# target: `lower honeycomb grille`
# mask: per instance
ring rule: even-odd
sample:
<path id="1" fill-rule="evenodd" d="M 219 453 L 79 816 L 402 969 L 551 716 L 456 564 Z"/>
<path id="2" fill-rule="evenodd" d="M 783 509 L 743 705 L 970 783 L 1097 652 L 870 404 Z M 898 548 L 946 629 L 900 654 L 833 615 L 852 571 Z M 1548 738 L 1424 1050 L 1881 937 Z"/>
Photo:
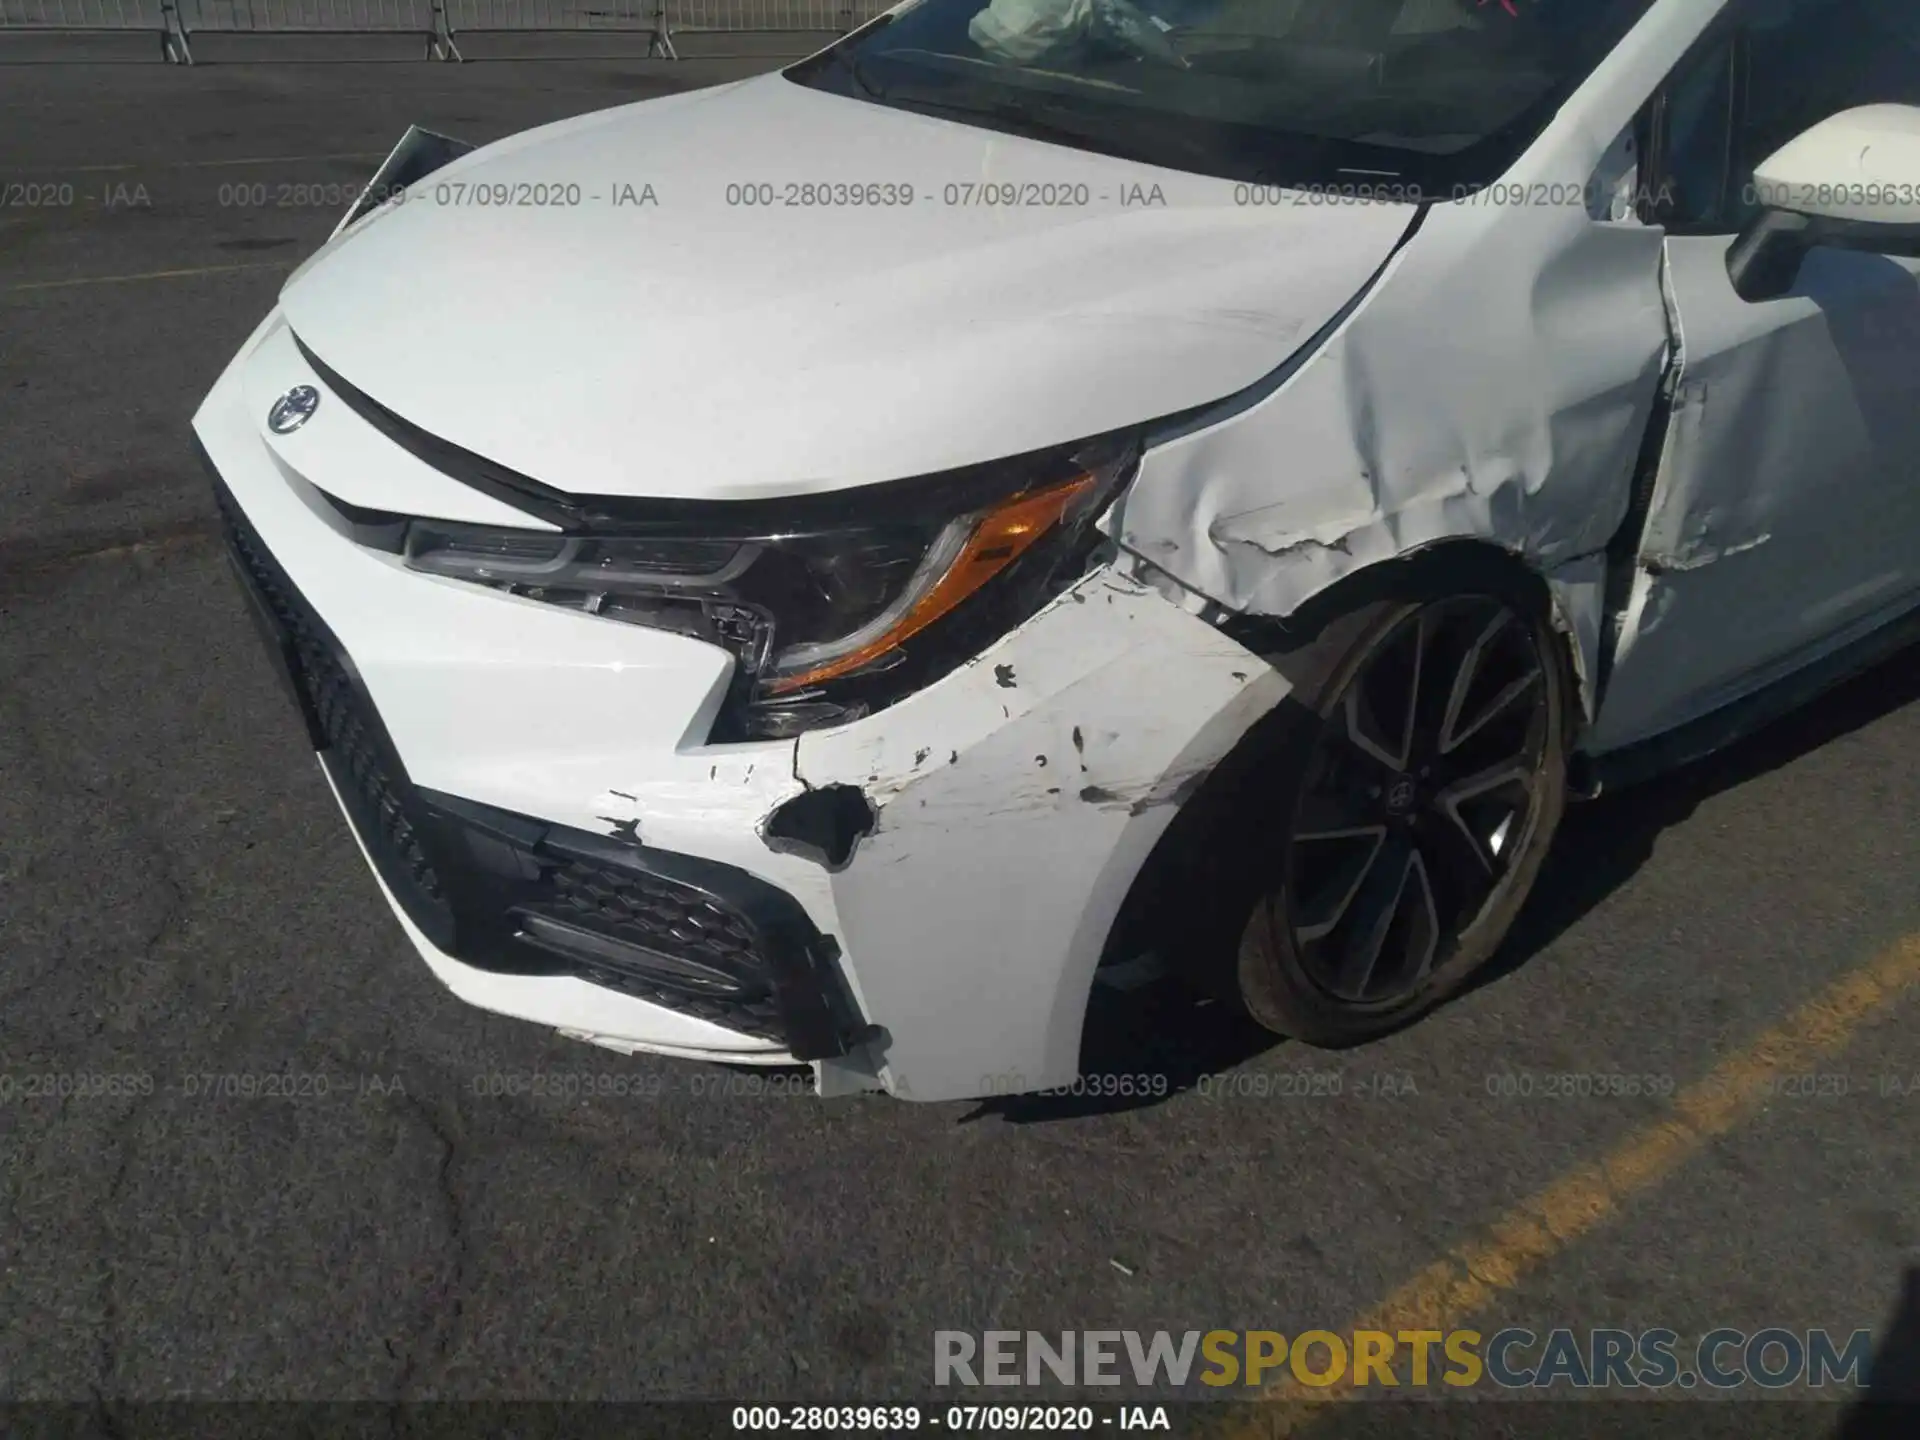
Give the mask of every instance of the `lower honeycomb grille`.
<path id="1" fill-rule="evenodd" d="M 720 996 L 702 993 L 623 967 L 600 964 L 601 982 L 701 1019 L 760 1038 L 783 1041 L 785 1029 L 756 933 L 743 917 L 699 892 L 656 876 L 621 871 L 574 858 L 550 874 L 551 899 L 536 902 L 527 909 L 645 950 L 683 959 L 707 970 L 732 977 L 738 984 L 731 994 Z"/>
<path id="2" fill-rule="evenodd" d="M 346 782 L 361 824 L 362 841 L 378 854 L 383 879 L 398 887 L 409 911 L 425 910 L 445 922 L 451 921 L 440 877 L 425 852 L 401 794 L 398 760 L 386 757 L 367 714 L 368 707 L 318 623 L 266 555 L 230 497 L 216 491 L 229 546 L 259 600 L 264 603 L 287 640 L 291 679 L 324 743 L 337 782 Z"/>

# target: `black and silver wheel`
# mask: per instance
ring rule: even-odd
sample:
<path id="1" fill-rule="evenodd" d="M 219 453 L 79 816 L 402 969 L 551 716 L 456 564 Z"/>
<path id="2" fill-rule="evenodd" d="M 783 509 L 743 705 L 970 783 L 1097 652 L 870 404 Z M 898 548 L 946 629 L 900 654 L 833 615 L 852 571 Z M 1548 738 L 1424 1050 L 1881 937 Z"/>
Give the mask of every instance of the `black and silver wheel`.
<path id="1" fill-rule="evenodd" d="M 1495 951 L 1527 895 L 1565 803 L 1567 677 L 1559 646 L 1541 619 L 1514 595 L 1462 594 L 1416 603 L 1376 603 L 1334 625 L 1281 667 L 1296 678 L 1295 701 L 1308 713 L 1287 739 L 1293 752 L 1273 800 L 1283 818 L 1265 831 L 1277 852 L 1239 943 L 1237 989 L 1251 1014 L 1269 1028 L 1318 1045 L 1351 1045 L 1389 1031 L 1440 1000 Z"/>

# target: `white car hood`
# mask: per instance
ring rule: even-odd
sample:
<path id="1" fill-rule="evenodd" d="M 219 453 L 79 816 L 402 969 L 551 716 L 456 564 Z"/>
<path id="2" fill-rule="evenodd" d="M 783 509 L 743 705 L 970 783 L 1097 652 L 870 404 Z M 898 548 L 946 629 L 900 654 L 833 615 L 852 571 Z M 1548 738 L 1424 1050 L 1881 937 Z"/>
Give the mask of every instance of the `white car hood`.
<path id="1" fill-rule="evenodd" d="M 1260 379 L 1331 318 L 1384 262 L 1412 220 L 1411 206 L 1248 202 L 1232 183 L 1139 165 L 809 90 L 774 75 L 551 124 L 467 155 L 323 250 L 291 277 L 281 301 L 296 335 L 334 371 L 410 423 L 547 484 L 579 494 L 729 498 L 822 491 L 921 474 L 1071 441 L 1217 400 Z M 911 185 L 913 204 L 787 204 L 788 185 Z M 1046 187 L 1082 204 L 956 204 L 968 185 Z M 729 203 L 729 186 L 771 186 L 772 206 Z M 482 198 L 571 200 L 578 203 L 476 204 Z"/>

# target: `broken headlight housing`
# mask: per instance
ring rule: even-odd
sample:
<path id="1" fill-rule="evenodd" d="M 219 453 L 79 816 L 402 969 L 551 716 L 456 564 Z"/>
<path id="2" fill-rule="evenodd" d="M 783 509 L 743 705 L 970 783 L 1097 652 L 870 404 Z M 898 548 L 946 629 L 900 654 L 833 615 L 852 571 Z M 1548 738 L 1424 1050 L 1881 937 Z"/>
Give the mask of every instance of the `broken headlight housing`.
<path id="1" fill-rule="evenodd" d="M 930 478 L 782 501 L 601 503 L 588 523 L 549 532 L 392 517 L 376 540 L 361 522 L 361 537 L 395 551 L 416 571 L 480 584 L 622 622 L 679 633 L 725 648 L 736 658 L 735 683 L 712 736 L 717 741 L 780 737 L 860 718 L 937 679 L 1025 620 L 1084 573 L 1102 540 L 1094 524 L 1137 467 L 1138 447 L 1131 439 L 1110 439 Z"/>

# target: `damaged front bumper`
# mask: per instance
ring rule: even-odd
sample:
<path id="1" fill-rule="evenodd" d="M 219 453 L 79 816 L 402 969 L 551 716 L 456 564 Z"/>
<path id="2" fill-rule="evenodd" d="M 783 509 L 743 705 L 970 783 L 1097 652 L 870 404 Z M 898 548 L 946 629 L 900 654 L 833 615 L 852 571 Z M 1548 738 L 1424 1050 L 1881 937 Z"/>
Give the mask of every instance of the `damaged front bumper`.
<path id="1" fill-rule="evenodd" d="M 387 896 L 425 945 L 472 970 L 503 976 L 575 978 L 747 1038 L 742 1045 L 805 1061 L 844 1057 L 868 1038 L 837 968 L 838 947 L 785 891 L 733 866 L 643 846 L 630 824 L 608 837 L 415 786 L 347 652 L 274 559 L 216 473 L 214 483 L 230 560 L 298 706 L 326 776 Z"/>
<path id="2" fill-rule="evenodd" d="M 339 460 L 379 461 L 432 512 L 435 477 L 381 452 L 352 414 L 332 414 L 327 440 L 268 438 L 261 395 L 297 379 L 282 348 L 261 375 L 247 371 L 251 343 L 205 401 L 194 425 L 217 481 L 238 570 L 294 691 L 327 777 L 398 919 L 435 975 L 467 1001 L 617 1048 L 742 1063 L 812 1063 L 824 1095 L 869 1088 L 930 1101 L 1065 1085 L 1077 1075 L 1082 1024 L 1095 970 L 1122 899 L 1185 793 L 1285 691 L 1276 671 L 1179 605 L 1113 567 L 1096 571 L 972 663 L 878 715 L 790 740 L 712 746 L 705 742 L 732 660 L 714 647 L 413 572 L 347 536 L 319 490 Z"/>

